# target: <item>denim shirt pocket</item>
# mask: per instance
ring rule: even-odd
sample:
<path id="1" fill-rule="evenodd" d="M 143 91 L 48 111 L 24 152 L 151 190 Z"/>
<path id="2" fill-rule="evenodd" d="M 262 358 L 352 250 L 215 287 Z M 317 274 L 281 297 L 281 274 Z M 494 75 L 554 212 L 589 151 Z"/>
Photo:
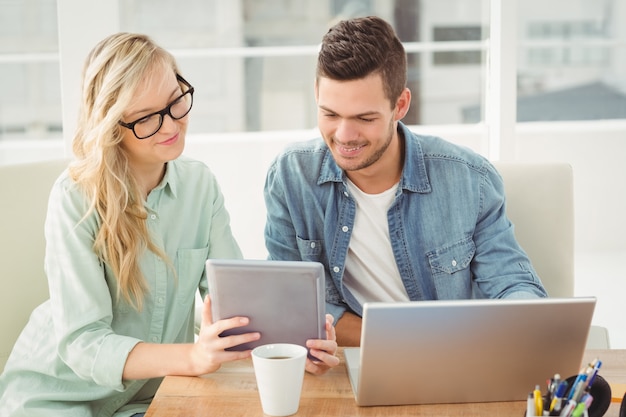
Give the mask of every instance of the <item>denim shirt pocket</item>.
<path id="1" fill-rule="evenodd" d="M 444 274 L 451 275 L 463 270 L 468 269 L 469 265 L 475 254 L 475 244 L 471 238 L 466 238 L 451 244 L 445 245 L 430 252 L 427 255 L 433 276 Z"/>
<path id="2" fill-rule="evenodd" d="M 195 301 L 195 293 L 199 286 L 200 281 L 204 272 L 205 265 L 209 251 L 208 247 L 193 249 L 179 249 L 177 253 L 178 275 L 176 284 L 178 287 L 178 302 L 183 305 L 187 305 Z"/>
<path id="3" fill-rule="evenodd" d="M 323 240 L 313 240 L 296 237 L 297 244 L 299 252 L 303 261 L 319 261 L 321 257 L 323 246 Z"/>

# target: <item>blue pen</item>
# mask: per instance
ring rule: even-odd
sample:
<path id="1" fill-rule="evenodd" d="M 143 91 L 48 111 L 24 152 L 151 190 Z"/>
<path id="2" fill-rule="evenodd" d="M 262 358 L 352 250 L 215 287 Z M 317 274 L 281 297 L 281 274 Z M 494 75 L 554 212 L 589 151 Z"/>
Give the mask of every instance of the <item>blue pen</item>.
<path id="1" fill-rule="evenodd" d="M 590 388 L 596 377 L 598 373 L 600 366 L 601 368 L 602 362 L 599 360 L 598 360 L 595 365 L 592 372 L 591 371 L 591 376 L 588 378 L 587 383 L 587 390 Z"/>
<path id="2" fill-rule="evenodd" d="M 587 375 L 583 375 L 578 383 L 574 388 L 574 391 L 570 398 L 577 402 L 579 402 L 587 386 L 586 382 L 587 378 Z"/>
<path id="3" fill-rule="evenodd" d="M 561 381 L 557 387 L 555 391 L 554 397 L 550 405 L 549 412 L 559 412 L 561 408 L 562 400 L 566 392 L 568 385 L 566 381 Z"/>
<path id="4" fill-rule="evenodd" d="M 586 381 L 587 375 L 583 372 L 584 373 L 580 373 L 577 377 L 572 385 L 568 395 L 567 399 L 570 400 L 574 399 L 576 402 L 578 398 L 574 398 L 578 391 L 579 394 L 581 392 L 580 388 L 581 384 L 584 384 L 585 379 Z"/>

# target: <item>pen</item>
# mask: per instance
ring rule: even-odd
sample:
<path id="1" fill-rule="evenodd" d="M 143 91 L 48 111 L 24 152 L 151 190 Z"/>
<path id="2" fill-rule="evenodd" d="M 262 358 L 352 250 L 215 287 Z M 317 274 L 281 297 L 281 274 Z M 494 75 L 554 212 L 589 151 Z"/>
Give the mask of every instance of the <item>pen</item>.
<path id="1" fill-rule="evenodd" d="M 587 393 L 582 397 L 581 402 L 585 404 L 585 409 L 588 410 L 590 406 L 593 401 L 593 398 L 591 394 Z"/>
<path id="2" fill-rule="evenodd" d="M 572 400 L 569 400 L 565 406 L 563 408 L 560 414 L 561 417 L 569 417 L 573 411 L 576 406 L 576 402 Z"/>
<path id="3" fill-rule="evenodd" d="M 561 403 L 567 389 L 568 385 L 566 381 L 561 381 L 556 389 L 553 400 L 550 405 L 549 411 L 552 412 L 554 411 L 559 412 L 561 408 Z"/>
<path id="4" fill-rule="evenodd" d="M 560 374 L 556 373 L 552 379 L 550 380 L 549 387 L 549 392 L 550 394 L 554 394 L 558 387 L 561 381 L 561 377 Z"/>
<path id="5" fill-rule="evenodd" d="M 573 394 L 570 399 L 572 399 L 578 403 L 580 399 L 587 385 L 586 386 L 587 375 L 582 375 L 578 384 L 573 387 Z"/>
<path id="6" fill-rule="evenodd" d="M 575 395 L 576 395 L 578 390 L 580 393 L 580 385 L 586 380 L 587 376 L 584 370 L 576 377 L 576 378 L 574 382 L 571 386 L 567 399 L 570 400 L 574 399 L 576 401 Z"/>
<path id="7" fill-rule="evenodd" d="M 535 389 L 533 392 L 533 396 L 535 407 L 535 416 L 542 416 L 543 414 L 543 399 L 541 393 L 540 386 L 536 385 Z"/>
<path id="8" fill-rule="evenodd" d="M 536 412 L 535 408 L 535 404 L 533 392 L 528 393 L 527 403 L 527 407 L 526 416 L 530 417 L 535 416 L 536 416 L 535 412 Z"/>
<path id="9" fill-rule="evenodd" d="M 571 417 L 581 417 L 583 414 L 586 408 L 585 409 L 585 404 L 581 402 L 582 403 L 578 403 L 574 409 L 571 415 Z"/>
<path id="10" fill-rule="evenodd" d="M 601 367 L 602 363 L 600 360 L 597 360 L 590 377 L 588 377 L 586 389 L 589 390 L 597 375 L 600 367 Z"/>

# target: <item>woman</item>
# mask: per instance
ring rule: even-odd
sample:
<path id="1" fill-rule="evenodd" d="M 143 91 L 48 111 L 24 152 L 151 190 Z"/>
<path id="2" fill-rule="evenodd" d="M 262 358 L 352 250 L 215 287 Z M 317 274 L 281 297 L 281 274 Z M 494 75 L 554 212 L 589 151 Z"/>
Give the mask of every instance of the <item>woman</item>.
<path id="1" fill-rule="evenodd" d="M 246 325 L 248 320 L 243 316 L 212 323 L 209 297 L 205 298 L 200 332 L 194 344 L 193 319 L 195 293 L 208 294 L 204 266 L 207 258 L 241 258 L 241 252 L 230 230 L 229 219 L 217 181 L 204 164 L 182 156 L 194 89 L 181 75 L 173 57 L 144 35 L 118 33 L 103 40 L 89 54 L 84 71 L 83 92 L 78 128 L 73 143 L 75 160 L 56 182 L 50 196 L 45 232 L 47 241 L 45 265 L 51 298 L 36 309 L 16 344 L 0 379 L 0 413 L 3 417 L 26 416 L 130 416 L 144 412 L 164 375 L 200 375 L 216 371 L 222 363 L 249 357 L 250 352 L 226 351 L 229 347 L 259 339 L 258 332 L 219 338 L 222 331 Z M 307 362 L 307 370 L 317 375 L 338 364 L 332 318 L 326 319 L 327 340 L 310 340 L 306 343 L 317 360 Z"/>

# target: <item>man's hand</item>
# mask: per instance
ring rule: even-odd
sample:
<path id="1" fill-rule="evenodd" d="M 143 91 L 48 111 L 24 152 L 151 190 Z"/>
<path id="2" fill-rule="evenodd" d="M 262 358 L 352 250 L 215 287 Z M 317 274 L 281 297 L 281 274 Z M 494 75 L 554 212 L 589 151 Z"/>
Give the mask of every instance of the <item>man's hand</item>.
<path id="1" fill-rule="evenodd" d="M 340 346 L 350 347 L 351 346 L 360 346 L 362 318 L 355 314 L 350 312 L 345 312 L 337 322 L 335 328 L 337 339 L 337 344 Z"/>

